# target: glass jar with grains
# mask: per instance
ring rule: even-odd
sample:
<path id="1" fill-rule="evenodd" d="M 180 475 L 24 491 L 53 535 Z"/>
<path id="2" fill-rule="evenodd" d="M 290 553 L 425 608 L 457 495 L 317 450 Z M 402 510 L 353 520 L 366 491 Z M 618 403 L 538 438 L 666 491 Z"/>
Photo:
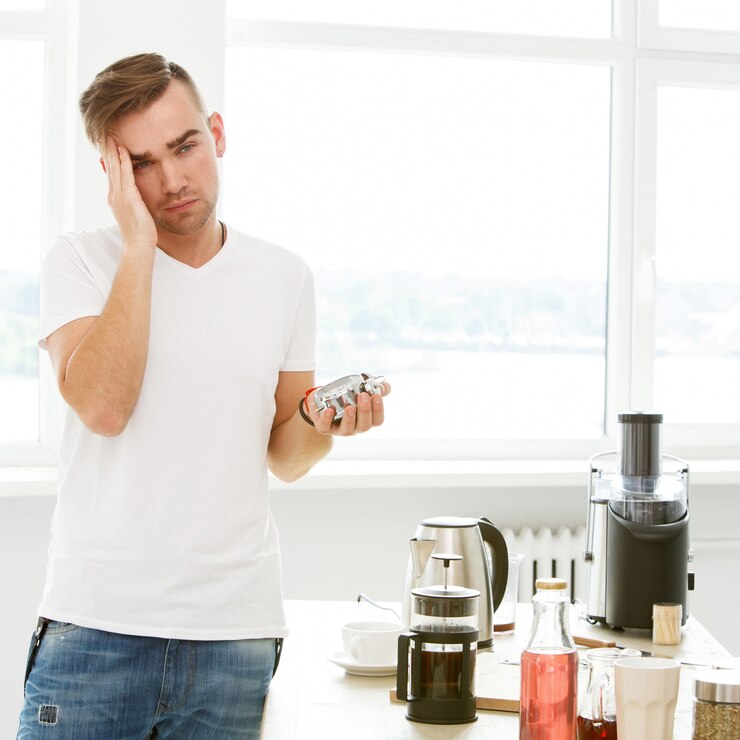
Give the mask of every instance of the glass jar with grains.
<path id="1" fill-rule="evenodd" d="M 699 671 L 693 678 L 694 695 L 692 740 L 740 740 L 740 671 L 732 670 Z"/>

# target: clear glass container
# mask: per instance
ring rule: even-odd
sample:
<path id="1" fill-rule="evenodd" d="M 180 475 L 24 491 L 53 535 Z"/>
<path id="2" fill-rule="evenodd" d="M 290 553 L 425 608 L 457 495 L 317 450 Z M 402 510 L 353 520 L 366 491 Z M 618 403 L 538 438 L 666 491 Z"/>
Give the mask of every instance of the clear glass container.
<path id="1" fill-rule="evenodd" d="M 577 714 L 577 686 L 578 654 L 569 629 L 567 583 L 564 579 L 546 578 L 536 580 L 537 591 L 533 598 L 533 623 L 527 646 L 523 652 L 521 662 L 520 740 L 572 740 L 576 737 Z"/>
<path id="2" fill-rule="evenodd" d="M 581 699 L 577 724 L 577 740 L 617 740 L 616 700 L 614 682 L 614 661 L 620 658 L 641 656 L 640 650 L 611 648 L 594 648 L 586 652 L 588 662 L 589 676 L 586 690 Z"/>
<path id="3" fill-rule="evenodd" d="M 693 678 L 693 717 L 692 740 L 740 740 L 740 671 L 732 670 L 699 671 Z"/>

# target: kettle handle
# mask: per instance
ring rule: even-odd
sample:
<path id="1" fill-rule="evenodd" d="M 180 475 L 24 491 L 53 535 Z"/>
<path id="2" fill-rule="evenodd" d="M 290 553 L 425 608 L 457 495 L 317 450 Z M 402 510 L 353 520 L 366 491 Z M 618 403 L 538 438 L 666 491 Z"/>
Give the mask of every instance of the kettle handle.
<path id="1" fill-rule="evenodd" d="M 504 596 L 508 579 L 508 549 L 502 533 L 485 517 L 479 517 L 478 523 L 484 543 L 487 543 L 491 550 L 492 558 L 492 595 L 494 611 L 498 608 Z"/>

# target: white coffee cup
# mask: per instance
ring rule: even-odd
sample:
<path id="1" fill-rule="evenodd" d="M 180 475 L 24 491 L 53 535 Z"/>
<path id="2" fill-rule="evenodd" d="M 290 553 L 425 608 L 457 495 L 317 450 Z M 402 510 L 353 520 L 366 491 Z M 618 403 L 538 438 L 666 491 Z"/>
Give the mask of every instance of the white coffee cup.
<path id="1" fill-rule="evenodd" d="M 617 713 L 617 725 L 619 736 L 632 740 L 671 740 L 673 736 L 674 719 L 679 687 L 680 671 L 680 663 L 674 659 L 653 657 L 618 658 L 615 662 L 615 686 Z"/>
<path id="2" fill-rule="evenodd" d="M 345 656 L 362 665 L 381 665 L 385 666 L 394 665 L 397 660 L 397 649 L 398 637 L 403 631 L 403 627 L 399 624 L 391 622 L 377 622 L 366 621 L 346 623 L 342 628 L 342 637 Z"/>

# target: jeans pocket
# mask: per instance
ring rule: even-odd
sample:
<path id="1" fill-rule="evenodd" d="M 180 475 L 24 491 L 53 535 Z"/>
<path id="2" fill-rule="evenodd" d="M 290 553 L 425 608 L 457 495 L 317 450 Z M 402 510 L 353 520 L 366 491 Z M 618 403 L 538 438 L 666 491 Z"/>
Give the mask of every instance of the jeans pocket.
<path id="1" fill-rule="evenodd" d="M 28 653 L 26 669 L 24 681 L 24 695 L 26 685 L 34 664 L 39 647 L 49 624 L 49 620 L 42 617 L 40 617 L 37 624 L 37 627 L 32 636 L 31 642 Z"/>
<path id="2" fill-rule="evenodd" d="M 54 620 L 49 620 L 47 624 L 46 633 L 52 635 L 64 634 L 79 629 L 77 625 L 67 622 L 62 622 Z"/>

